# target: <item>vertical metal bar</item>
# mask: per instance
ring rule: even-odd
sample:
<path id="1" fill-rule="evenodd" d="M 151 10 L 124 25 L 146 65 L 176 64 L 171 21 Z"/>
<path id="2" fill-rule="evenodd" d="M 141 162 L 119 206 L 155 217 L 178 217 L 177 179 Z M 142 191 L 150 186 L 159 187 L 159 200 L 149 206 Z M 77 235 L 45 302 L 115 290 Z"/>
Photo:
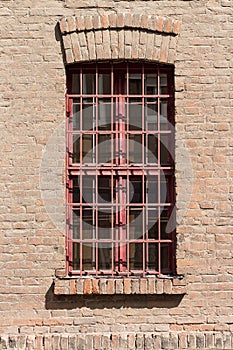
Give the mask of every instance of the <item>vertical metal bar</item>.
<path id="1" fill-rule="evenodd" d="M 115 231 L 114 222 L 114 218 L 116 214 L 116 208 L 114 205 L 114 192 L 113 194 L 114 189 L 113 188 L 114 184 L 113 173 L 111 173 L 111 205 L 111 230 L 112 234 L 111 237 L 112 241 L 111 248 L 111 256 L 112 276 L 113 276 L 115 268 L 114 259 L 114 247 L 115 249 L 114 241 Z M 116 223 L 115 224 L 116 226 Z"/>
<path id="2" fill-rule="evenodd" d="M 129 171 L 127 171 L 126 189 L 126 201 L 125 205 L 126 211 L 126 224 L 125 222 L 126 228 L 126 247 L 127 249 L 126 254 L 127 262 L 126 266 L 127 274 L 129 277 L 130 269 L 130 263 L 129 259 L 130 255 L 130 248 L 129 250 L 130 244 L 130 230 L 129 213 L 129 192 L 130 186 Z"/>
<path id="3" fill-rule="evenodd" d="M 116 270 L 119 271 L 119 247 L 120 249 L 119 243 L 120 245 L 119 238 L 119 180 L 117 176 L 115 180 L 116 192 L 116 225 L 115 223 L 116 230 L 115 234 L 116 236 L 115 253 L 115 257 L 116 261 L 115 262 Z"/>
<path id="4" fill-rule="evenodd" d="M 83 224 L 82 220 L 83 216 L 83 208 L 82 199 L 83 187 L 83 183 L 82 170 L 80 170 L 80 274 L 82 277 L 83 270 L 82 266 L 83 266 L 83 232 Z"/>
<path id="5" fill-rule="evenodd" d="M 95 188 L 96 206 L 94 210 L 95 216 L 95 229 L 94 227 L 95 233 L 95 250 L 96 270 L 96 275 L 98 274 L 99 268 L 98 250 L 99 248 L 99 239 L 98 222 L 98 218 L 99 202 L 98 198 L 99 188 L 98 177 L 98 173 L 96 170 L 95 178 L 96 184 Z"/>

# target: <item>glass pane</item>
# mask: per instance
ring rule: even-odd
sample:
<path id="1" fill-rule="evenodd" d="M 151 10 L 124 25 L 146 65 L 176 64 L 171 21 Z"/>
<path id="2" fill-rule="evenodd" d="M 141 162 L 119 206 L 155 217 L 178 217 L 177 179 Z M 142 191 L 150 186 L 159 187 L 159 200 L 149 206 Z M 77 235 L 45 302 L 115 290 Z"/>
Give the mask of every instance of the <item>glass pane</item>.
<path id="1" fill-rule="evenodd" d="M 158 210 L 156 209 L 149 209 L 148 212 L 148 239 L 158 239 Z"/>
<path id="2" fill-rule="evenodd" d="M 89 203 L 91 204 L 95 202 L 95 187 L 96 189 L 95 181 L 95 177 L 93 176 L 83 176 L 82 179 L 82 199 L 83 203 Z"/>
<path id="3" fill-rule="evenodd" d="M 111 176 L 99 176 L 98 179 L 98 203 L 112 202 L 111 201 Z"/>
<path id="4" fill-rule="evenodd" d="M 94 209 L 84 208 L 83 207 L 82 214 L 82 238 L 83 240 L 88 239 L 94 239 L 95 237 L 95 213 Z"/>
<path id="5" fill-rule="evenodd" d="M 98 129 L 101 130 L 111 130 L 111 101 L 107 99 L 103 99 L 105 100 L 99 100 L 98 111 Z"/>
<path id="6" fill-rule="evenodd" d="M 129 162 L 132 163 L 142 163 L 142 135 L 129 134 Z"/>
<path id="7" fill-rule="evenodd" d="M 157 102 L 152 102 L 154 103 L 148 103 L 146 104 L 145 117 L 145 129 L 148 130 L 157 130 L 158 128 L 158 106 Z"/>
<path id="8" fill-rule="evenodd" d="M 111 162 L 111 149 L 112 147 L 111 134 L 99 134 L 98 137 L 98 163 L 106 163 Z"/>
<path id="9" fill-rule="evenodd" d="M 77 74 L 75 73 L 73 74 L 72 75 L 72 82 L 71 93 L 74 94 L 80 94 L 80 75 L 78 72 Z"/>
<path id="10" fill-rule="evenodd" d="M 73 243 L 73 266 L 74 270 L 80 270 L 80 244 L 78 243 Z"/>
<path id="11" fill-rule="evenodd" d="M 128 110 L 129 108 L 128 114 L 129 112 L 128 129 L 131 130 L 142 130 L 142 104 L 140 103 L 132 103 L 130 100 L 130 103 L 128 105 Z"/>
<path id="12" fill-rule="evenodd" d="M 111 75 L 109 74 L 101 74 L 101 72 L 98 76 L 98 92 L 100 95 L 103 94 L 111 94 Z"/>
<path id="13" fill-rule="evenodd" d="M 112 215 L 110 206 L 109 208 L 104 207 L 106 208 L 100 208 L 98 212 L 98 239 L 112 239 L 112 229 L 111 231 L 112 225 Z"/>
<path id="14" fill-rule="evenodd" d="M 162 272 L 167 272 L 169 269 L 169 244 L 163 243 L 165 244 L 161 244 L 161 268 Z"/>
<path id="15" fill-rule="evenodd" d="M 166 130 L 168 129 L 168 125 L 167 112 L 168 103 L 167 99 L 161 99 L 160 104 L 160 129 L 162 130 Z"/>
<path id="16" fill-rule="evenodd" d="M 143 244 L 141 243 L 130 243 L 129 246 L 129 260 L 130 270 L 142 270 L 143 268 Z"/>
<path id="17" fill-rule="evenodd" d="M 134 95 L 141 95 L 142 93 L 142 81 L 141 74 L 130 74 L 129 77 L 129 94 Z"/>
<path id="18" fill-rule="evenodd" d="M 169 239 L 169 235 L 170 236 L 166 229 L 166 228 L 168 221 L 168 210 L 166 209 L 164 209 L 161 214 L 160 218 L 161 234 L 161 239 Z"/>
<path id="19" fill-rule="evenodd" d="M 93 270 L 91 269 L 95 268 L 95 245 L 93 244 L 83 244 L 82 247 L 82 257 L 83 257 L 82 261 L 83 267 L 82 265 L 83 270 Z"/>
<path id="20" fill-rule="evenodd" d="M 102 247 L 104 248 L 100 247 L 98 249 L 98 258 L 99 270 L 108 270 L 112 268 L 112 248 Z"/>
<path id="21" fill-rule="evenodd" d="M 74 103 L 73 106 L 73 114 L 72 118 L 73 126 L 73 130 L 80 130 L 80 104 L 78 103 Z"/>
<path id="22" fill-rule="evenodd" d="M 151 134 L 147 135 L 147 149 L 146 147 L 147 155 L 147 162 L 149 163 L 158 164 L 158 142 L 157 135 L 156 135 Z"/>
<path id="23" fill-rule="evenodd" d="M 154 270 L 158 271 L 158 245 L 153 243 L 149 243 L 148 246 L 148 270 Z"/>
<path id="24" fill-rule="evenodd" d="M 96 90 L 96 75 L 94 74 L 83 74 L 83 94 L 95 94 Z"/>
<path id="25" fill-rule="evenodd" d="M 82 162 L 85 163 L 91 163 L 95 162 L 94 144 L 95 142 L 95 135 L 89 135 L 87 134 L 82 136 Z"/>
<path id="26" fill-rule="evenodd" d="M 72 202 L 75 203 L 80 203 L 80 193 L 79 182 L 79 178 L 75 178 L 74 180 L 73 178 L 73 197 Z"/>
<path id="27" fill-rule="evenodd" d="M 167 74 L 161 74 L 160 77 L 160 94 L 166 94 L 168 93 L 167 78 Z"/>
<path id="28" fill-rule="evenodd" d="M 80 135 L 73 135 L 73 163 L 80 163 Z"/>
<path id="29" fill-rule="evenodd" d="M 160 183 L 160 203 L 168 203 L 169 199 L 169 190 L 168 183 L 167 179 L 163 176 L 162 178 L 161 176 Z"/>
<path id="30" fill-rule="evenodd" d="M 158 78 L 157 74 L 146 74 L 145 77 L 145 94 L 152 95 L 157 95 L 158 93 Z"/>
<path id="31" fill-rule="evenodd" d="M 161 134 L 160 137 L 160 164 L 163 165 L 168 165 L 169 163 L 169 154 L 168 149 L 169 143 L 168 145 L 169 137 L 169 136 L 165 134 Z"/>
<path id="32" fill-rule="evenodd" d="M 143 222 L 144 224 L 143 216 L 143 212 L 142 208 L 130 208 L 129 211 L 129 239 L 143 239 L 144 228 Z"/>
<path id="33" fill-rule="evenodd" d="M 128 193 L 129 203 L 142 203 L 143 199 L 143 191 L 142 176 L 135 177 L 131 176 L 130 175 L 129 180 L 128 188 L 129 194 Z"/>
<path id="34" fill-rule="evenodd" d="M 80 211 L 79 209 L 75 209 L 74 211 L 73 209 L 73 239 L 80 239 Z"/>
<path id="35" fill-rule="evenodd" d="M 147 178 L 147 186 L 148 204 L 154 204 L 158 203 L 158 176 L 152 176 L 148 175 Z"/>
<path id="36" fill-rule="evenodd" d="M 86 101 L 84 101 L 82 105 L 82 129 L 85 130 L 93 130 L 93 129 L 95 126 L 95 122 L 94 107 L 93 103 L 90 103 Z"/>

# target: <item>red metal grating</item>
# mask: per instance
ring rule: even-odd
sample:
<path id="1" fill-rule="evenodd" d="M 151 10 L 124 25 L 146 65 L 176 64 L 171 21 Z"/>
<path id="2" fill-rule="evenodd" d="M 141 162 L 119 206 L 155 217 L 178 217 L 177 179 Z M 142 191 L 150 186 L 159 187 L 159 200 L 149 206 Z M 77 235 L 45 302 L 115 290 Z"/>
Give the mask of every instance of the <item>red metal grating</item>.
<path id="1" fill-rule="evenodd" d="M 67 268 L 69 273 L 83 275 L 151 275 L 175 272 L 174 251 L 175 230 L 167 231 L 167 224 L 174 206 L 174 108 L 173 67 L 154 64 L 116 63 L 99 63 L 74 66 L 67 69 L 68 86 L 67 91 Z"/>

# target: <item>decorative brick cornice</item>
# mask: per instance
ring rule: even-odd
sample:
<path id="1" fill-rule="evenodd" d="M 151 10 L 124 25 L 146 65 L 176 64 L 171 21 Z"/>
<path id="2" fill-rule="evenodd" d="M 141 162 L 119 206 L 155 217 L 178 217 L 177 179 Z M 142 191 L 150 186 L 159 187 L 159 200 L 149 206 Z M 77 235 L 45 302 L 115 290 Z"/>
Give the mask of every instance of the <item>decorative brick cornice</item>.
<path id="1" fill-rule="evenodd" d="M 123 294 L 127 295 L 132 294 L 171 294 L 169 295 L 178 294 L 186 294 L 186 279 L 178 277 L 170 278 L 149 277 L 145 278 L 93 278 L 87 277 L 89 278 L 55 278 L 54 283 L 54 295 L 73 295 L 77 294 L 82 295 L 94 294 L 98 295 L 105 294 L 111 295 L 116 294 Z"/>
<path id="2" fill-rule="evenodd" d="M 108 15 L 107 14 L 91 16 L 65 17 L 60 20 L 60 27 L 65 55 L 66 63 L 68 64 L 72 63 L 99 60 L 122 59 L 136 59 L 154 61 L 173 64 L 175 59 L 176 46 L 180 25 L 179 21 L 166 17 L 125 13 L 117 14 L 112 13 Z"/>

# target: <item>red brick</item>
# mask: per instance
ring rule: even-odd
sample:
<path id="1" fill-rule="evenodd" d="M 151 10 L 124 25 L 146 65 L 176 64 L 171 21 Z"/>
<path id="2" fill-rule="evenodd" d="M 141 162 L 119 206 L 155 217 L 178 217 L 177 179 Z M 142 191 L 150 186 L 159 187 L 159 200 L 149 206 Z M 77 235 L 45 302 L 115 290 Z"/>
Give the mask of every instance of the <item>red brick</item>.
<path id="1" fill-rule="evenodd" d="M 91 294 L 92 292 L 92 284 L 91 279 L 87 278 L 85 279 L 84 280 L 84 294 Z"/>

